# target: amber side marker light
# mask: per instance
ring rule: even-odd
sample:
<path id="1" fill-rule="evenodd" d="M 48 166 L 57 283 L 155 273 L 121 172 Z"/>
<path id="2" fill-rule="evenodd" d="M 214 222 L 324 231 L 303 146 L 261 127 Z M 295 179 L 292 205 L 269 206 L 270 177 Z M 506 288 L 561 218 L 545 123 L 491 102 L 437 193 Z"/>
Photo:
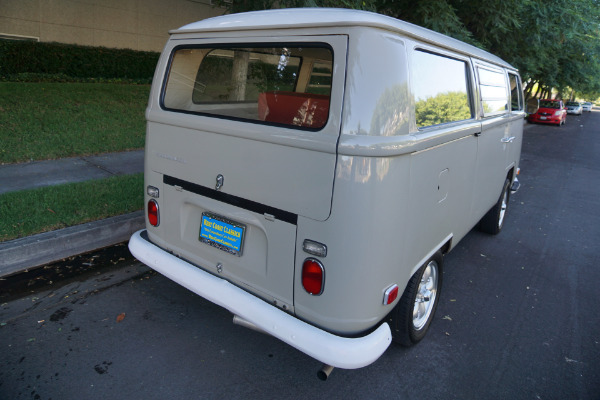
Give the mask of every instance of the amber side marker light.
<path id="1" fill-rule="evenodd" d="M 319 261 L 313 258 L 309 258 L 304 261 L 302 269 L 302 284 L 304 288 L 309 294 L 314 295 L 318 295 L 322 294 L 324 288 L 325 274 L 324 268 L 323 264 Z"/>
<path id="2" fill-rule="evenodd" d="M 159 207 L 157 202 L 154 199 L 148 200 L 147 211 L 148 220 L 151 225 L 155 227 L 158 226 L 160 221 L 159 216 Z"/>

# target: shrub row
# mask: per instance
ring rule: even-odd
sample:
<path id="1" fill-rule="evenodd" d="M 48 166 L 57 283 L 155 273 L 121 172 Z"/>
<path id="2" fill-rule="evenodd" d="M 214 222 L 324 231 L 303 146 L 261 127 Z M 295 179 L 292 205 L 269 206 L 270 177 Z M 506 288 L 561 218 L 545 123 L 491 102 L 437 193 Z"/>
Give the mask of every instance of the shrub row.
<path id="1" fill-rule="evenodd" d="M 63 44 L 25 41 L 0 40 L 0 77 L 4 80 L 22 81 L 26 80 L 43 81 L 57 77 L 64 81 L 119 81 L 139 83 L 146 83 L 151 82 L 160 53 L 129 50 Z"/>

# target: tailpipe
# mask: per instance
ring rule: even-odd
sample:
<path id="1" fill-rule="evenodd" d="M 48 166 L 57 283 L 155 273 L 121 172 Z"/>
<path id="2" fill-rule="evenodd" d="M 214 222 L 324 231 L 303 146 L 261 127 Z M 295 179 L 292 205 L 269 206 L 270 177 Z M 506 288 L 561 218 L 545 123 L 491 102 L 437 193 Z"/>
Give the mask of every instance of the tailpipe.
<path id="1" fill-rule="evenodd" d="M 325 381 L 327 380 L 332 371 L 333 371 L 334 367 L 330 365 L 324 364 L 321 369 L 317 372 L 317 376 L 320 380 Z"/>

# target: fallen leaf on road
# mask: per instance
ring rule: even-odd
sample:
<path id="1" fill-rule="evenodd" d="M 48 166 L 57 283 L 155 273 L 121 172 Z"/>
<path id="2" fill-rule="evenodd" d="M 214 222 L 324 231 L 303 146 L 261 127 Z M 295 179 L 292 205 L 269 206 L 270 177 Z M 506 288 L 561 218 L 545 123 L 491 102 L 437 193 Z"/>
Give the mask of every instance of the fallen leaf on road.
<path id="1" fill-rule="evenodd" d="M 125 313 L 122 313 L 118 315 L 116 319 L 116 322 L 119 323 L 123 321 L 125 317 Z"/>
<path id="2" fill-rule="evenodd" d="M 442 318 L 445 320 L 447 320 L 452 321 L 452 318 L 448 315 L 447 315 Z"/>

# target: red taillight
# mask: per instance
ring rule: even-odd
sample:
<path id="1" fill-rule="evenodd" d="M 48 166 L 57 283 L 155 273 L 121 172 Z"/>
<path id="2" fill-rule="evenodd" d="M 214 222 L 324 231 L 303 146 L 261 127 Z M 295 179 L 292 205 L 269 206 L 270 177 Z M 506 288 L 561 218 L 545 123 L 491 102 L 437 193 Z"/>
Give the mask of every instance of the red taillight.
<path id="1" fill-rule="evenodd" d="M 311 258 L 307 258 L 304 262 L 302 270 L 302 284 L 304 288 L 309 294 L 314 295 L 319 295 L 323 292 L 325 275 L 324 268 L 322 264 L 318 260 Z"/>
<path id="2" fill-rule="evenodd" d="M 155 227 L 159 225 L 159 209 L 158 204 L 155 200 L 151 199 L 148 203 L 147 210 L 148 219 L 150 224 Z"/>

